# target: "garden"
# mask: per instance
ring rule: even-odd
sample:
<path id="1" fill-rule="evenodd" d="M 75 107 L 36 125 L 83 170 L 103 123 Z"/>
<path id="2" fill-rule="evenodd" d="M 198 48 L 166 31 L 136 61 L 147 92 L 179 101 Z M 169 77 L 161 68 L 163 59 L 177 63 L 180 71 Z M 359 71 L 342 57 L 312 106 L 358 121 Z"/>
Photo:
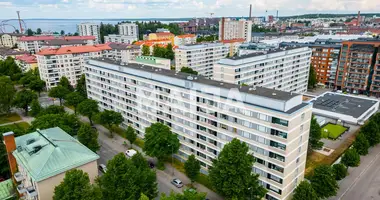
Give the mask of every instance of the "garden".
<path id="1" fill-rule="evenodd" d="M 333 139 L 335 140 L 336 139 L 342 134 L 348 130 L 349 129 L 345 127 L 337 124 L 327 123 L 324 127 L 320 128 L 322 129 L 321 134 L 322 134 L 322 138 Z"/>

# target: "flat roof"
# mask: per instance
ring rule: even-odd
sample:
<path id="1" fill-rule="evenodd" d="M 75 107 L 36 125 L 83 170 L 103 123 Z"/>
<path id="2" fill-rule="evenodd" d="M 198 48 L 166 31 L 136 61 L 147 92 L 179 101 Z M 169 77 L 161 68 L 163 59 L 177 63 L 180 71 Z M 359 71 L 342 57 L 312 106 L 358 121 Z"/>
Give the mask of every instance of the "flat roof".
<path id="1" fill-rule="evenodd" d="M 375 100 L 368 99 L 364 98 L 361 98 L 349 95 L 342 94 L 336 93 L 328 92 L 319 96 L 315 99 L 311 101 L 313 104 L 313 108 L 327 111 L 345 115 L 351 116 L 355 118 L 359 117 L 379 101 Z"/>
<path id="2" fill-rule="evenodd" d="M 291 46 L 291 47 L 280 48 L 272 49 L 267 50 L 269 51 L 261 52 L 257 52 L 249 54 L 239 56 L 235 56 L 230 58 L 224 58 L 227 59 L 234 60 L 238 60 L 260 56 L 269 54 L 281 52 L 295 49 L 304 48 L 304 47 L 295 46 Z"/>

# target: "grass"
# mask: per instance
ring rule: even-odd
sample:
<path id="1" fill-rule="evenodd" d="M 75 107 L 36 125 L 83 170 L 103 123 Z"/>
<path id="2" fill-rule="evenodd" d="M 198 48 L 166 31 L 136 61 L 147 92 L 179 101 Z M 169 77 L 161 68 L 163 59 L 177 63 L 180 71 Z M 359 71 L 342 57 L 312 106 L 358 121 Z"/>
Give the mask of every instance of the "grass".
<path id="1" fill-rule="evenodd" d="M 322 137 L 325 138 L 337 139 L 339 136 L 347 130 L 348 129 L 340 125 L 335 125 L 330 123 L 323 127 L 322 128 Z M 325 129 L 329 130 L 327 131 L 329 132 L 325 132 Z"/>
<path id="2" fill-rule="evenodd" d="M 19 129 L 24 130 L 22 131 L 26 131 L 30 126 L 27 122 L 18 122 L 20 123 L 9 124 L 11 125 L 0 126 L 2 127 L 6 127 L 12 130 Z"/>
<path id="3" fill-rule="evenodd" d="M 136 145 L 140 147 L 141 148 L 143 148 L 144 144 L 144 140 L 140 138 L 137 138 L 135 142 L 133 143 Z"/>
<path id="4" fill-rule="evenodd" d="M 12 113 L 8 114 L 0 115 L 0 124 L 10 123 L 13 122 L 22 120 L 22 118 L 16 113 Z"/>

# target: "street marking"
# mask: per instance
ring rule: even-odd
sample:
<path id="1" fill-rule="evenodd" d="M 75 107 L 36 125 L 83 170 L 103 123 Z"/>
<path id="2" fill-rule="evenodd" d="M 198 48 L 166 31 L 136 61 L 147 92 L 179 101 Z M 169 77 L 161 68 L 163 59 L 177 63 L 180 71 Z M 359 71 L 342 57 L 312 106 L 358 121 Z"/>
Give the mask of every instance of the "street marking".
<path id="1" fill-rule="evenodd" d="M 356 176 L 356 178 L 350 186 L 350 187 L 346 189 L 346 191 L 337 199 L 340 200 L 350 189 L 351 191 L 352 187 L 354 187 L 359 179 L 373 164 L 380 154 L 380 152 L 378 153 L 377 153 L 375 157 L 359 175 L 357 178 Z"/>

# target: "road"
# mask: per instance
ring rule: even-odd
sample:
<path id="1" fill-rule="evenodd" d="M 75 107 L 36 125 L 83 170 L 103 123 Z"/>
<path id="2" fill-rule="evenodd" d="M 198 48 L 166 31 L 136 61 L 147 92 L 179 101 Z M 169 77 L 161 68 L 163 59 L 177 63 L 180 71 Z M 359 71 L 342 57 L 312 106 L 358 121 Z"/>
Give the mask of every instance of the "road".
<path id="1" fill-rule="evenodd" d="M 331 200 L 376 200 L 380 199 L 380 144 L 375 147 L 370 149 L 369 154 L 365 156 L 361 156 L 361 161 L 360 166 L 353 168 L 349 168 L 349 175 L 338 183 L 340 188 L 336 196 L 328 199 Z"/>

